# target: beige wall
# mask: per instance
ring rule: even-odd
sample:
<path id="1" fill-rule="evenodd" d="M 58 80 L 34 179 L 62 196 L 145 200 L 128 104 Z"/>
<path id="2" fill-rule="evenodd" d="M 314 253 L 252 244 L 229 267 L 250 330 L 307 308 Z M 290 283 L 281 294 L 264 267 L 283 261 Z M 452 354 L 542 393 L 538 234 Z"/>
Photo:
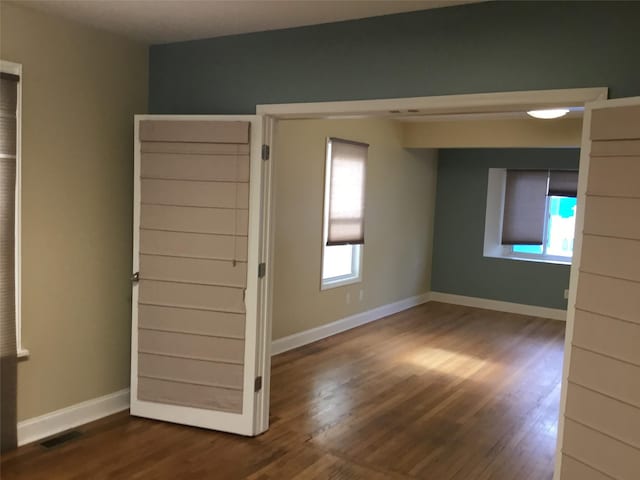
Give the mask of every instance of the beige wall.
<path id="1" fill-rule="evenodd" d="M 23 345 L 32 355 L 19 364 L 18 409 L 19 419 L 26 419 L 125 388 L 129 385 L 131 237 L 132 207 L 132 150 L 133 114 L 146 112 L 147 97 L 147 47 L 111 35 L 3 2 L 1 14 L 0 58 L 23 64 L 22 305 Z"/>
<path id="2" fill-rule="evenodd" d="M 276 339 L 332 322 L 350 315 L 426 292 L 430 289 L 432 226 L 435 201 L 436 151 L 412 152 L 402 149 L 402 127 L 395 122 L 381 120 L 291 120 L 279 122 L 276 135 L 275 171 L 276 219 L 274 274 L 273 335 Z M 365 242 L 361 283 L 320 291 L 325 143 L 328 135 L 370 143 L 366 183 Z M 363 289 L 364 299 L 359 302 L 359 291 Z M 347 292 L 351 297 L 351 303 L 346 302 Z"/>
<path id="3" fill-rule="evenodd" d="M 411 148 L 451 148 L 474 147 L 506 148 L 513 147 L 560 147 L 579 146 L 581 142 L 582 124 L 582 118 L 569 118 L 552 120 L 518 119 L 471 121 L 403 122 L 404 127 L 404 146 Z"/>

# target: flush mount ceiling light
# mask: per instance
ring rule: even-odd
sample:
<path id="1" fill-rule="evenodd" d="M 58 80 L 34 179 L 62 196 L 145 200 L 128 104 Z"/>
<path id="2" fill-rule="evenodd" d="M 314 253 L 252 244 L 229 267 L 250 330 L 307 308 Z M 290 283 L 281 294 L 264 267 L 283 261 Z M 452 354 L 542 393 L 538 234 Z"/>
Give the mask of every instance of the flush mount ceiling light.
<path id="1" fill-rule="evenodd" d="M 569 113 L 569 109 L 563 108 L 557 108 L 559 109 L 554 109 L 534 110 L 528 111 L 527 114 L 532 117 L 539 119 L 554 119 L 562 117 Z"/>

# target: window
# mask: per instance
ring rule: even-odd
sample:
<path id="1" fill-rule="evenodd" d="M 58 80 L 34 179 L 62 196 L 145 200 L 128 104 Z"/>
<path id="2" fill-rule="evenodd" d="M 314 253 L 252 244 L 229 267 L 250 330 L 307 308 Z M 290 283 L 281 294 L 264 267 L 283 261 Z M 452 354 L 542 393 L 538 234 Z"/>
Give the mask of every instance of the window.
<path id="1" fill-rule="evenodd" d="M 326 289 L 360 281 L 361 277 L 362 247 L 364 243 L 364 193 L 366 162 L 368 150 L 367 144 L 334 138 L 328 138 L 326 150 L 323 235 L 322 272 L 321 288 Z"/>
<path id="2" fill-rule="evenodd" d="M 2 302 L 2 330 L 3 336 L 9 332 L 15 333 L 16 345 L 15 343 L 17 357 L 27 357 L 29 352 L 22 348 L 21 331 L 20 276 L 20 206 L 21 162 L 20 158 L 21 144 L 21 65 L 0 60 L 0 218 L 2 222 L 2 236 L 0 240 L 0 290 L 3 294 Z"/>
<path id="3" fill-rule="evenodd" d="M 571 263 L 575 230 L 577 183 L 578 171 L 544 170 L 518 170 L 490 169 L 489 175 L 485 229 L 484 256 L 556 263 Z"/>
<path id="4" fill-rule="evenodd" d="M 512 245 L 512 252 L 516 255 L 541 255 L 548 258 L 556 258 L 560 260 L 564 259 L 568 261 L 572 258 L 575 227 L 575 219 L 577 199 L 573 197 L 548 196 L 545 208 L 546 216 L 545 230 L 546 234 L 542 245 Z"/>

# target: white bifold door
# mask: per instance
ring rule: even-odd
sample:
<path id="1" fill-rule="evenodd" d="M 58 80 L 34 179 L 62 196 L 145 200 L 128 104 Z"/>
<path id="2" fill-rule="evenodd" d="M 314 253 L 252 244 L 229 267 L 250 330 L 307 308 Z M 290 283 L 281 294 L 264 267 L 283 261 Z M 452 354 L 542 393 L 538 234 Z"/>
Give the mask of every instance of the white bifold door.
<path id="1" fill-rule="evenodd" d="M 256 435 L 268 429 L 268 388 L 269 362 L 268 353 L 266 267 L 268 219 L 268 162 L 262 161 L 263 131 L 262 118 L 257 116 L 184 116 L 140 115 L 135 121 L 134 222 L 131 384 L 131 414 L 161 420 L 245 435 Z"/>
<path id="2" fill-rule="evenodd" d="M 558 460 L 554 478 L 562 480 L 610 479 L 635 480 L 640 479 L 640 97 L 589 103 L 585 110 L 576 233 L 569 302 L 562 411 L 560 422 Z"/>

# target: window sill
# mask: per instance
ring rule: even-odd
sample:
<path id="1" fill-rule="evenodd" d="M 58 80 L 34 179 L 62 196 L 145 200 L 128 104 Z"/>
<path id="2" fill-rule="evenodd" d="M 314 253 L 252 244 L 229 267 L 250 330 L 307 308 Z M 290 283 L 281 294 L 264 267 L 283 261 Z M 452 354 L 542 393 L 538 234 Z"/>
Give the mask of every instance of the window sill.
<path id="1" fill-rule="evenodd" d="M 487 258 L 494 258 L 510 260 L 516 261 L 520 261 L 542 263 L 562 265 L 566 265 L 571 266 L 571 259 L 567 260 L 563 260 L 552 258 L 538 258 L 521 256 L 513 255 L 483 255 Z"/>
<path id="2" fill-rule="evenodd" d="M 17 357 L 20 361 L 21 360 L 29 358 L 30 354 L 29 350 L 21 348 L 19 350 L 18 348 Z"/>
<path id="3" fill-rule="evenodd" d="M 331 281 L 332 280 L 323 280 L 321 284 L 321 291 L 327 290 L 343 286 L 359 283 L 363 280 L 359 275 L 358 277 L 356 277 Z"/>

